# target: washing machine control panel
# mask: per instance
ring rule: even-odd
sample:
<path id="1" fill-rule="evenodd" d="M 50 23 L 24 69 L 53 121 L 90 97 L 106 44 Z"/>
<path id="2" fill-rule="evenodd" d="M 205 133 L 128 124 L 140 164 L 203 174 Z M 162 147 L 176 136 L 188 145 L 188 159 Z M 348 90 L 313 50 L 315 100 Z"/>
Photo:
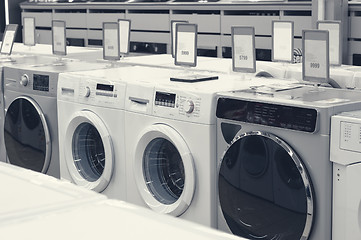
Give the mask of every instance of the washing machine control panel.
<path id="1" fill-rule="evenodd" d="M 173 118 L 183 120 L 181 119 L 188 120 L 191 118 L 196 119 L 200 117 L 201 105 L 201 97 L 195 94 L 187 93 L 182 92 L 178 93 L 162 91 L 156 91 L 155 94 L 154 108 L 153 109 L 155 114 L 159 116 Z"/>
<path id="2" fill-rule="evenodd" d="M 311 108 L 307 108 L 268 103 L 243 100 L 239 99 L 223 98 L 219 98 L 217 105 L 216 116 L 220 118 L 243 122 L 251 123 L 281 128 L 289 129 L 311 133 L 315 132 L 317 123 L 317 110 Z"/>
<path id="3" fill-rule="evenodd" d="M 95 80 L 87 79 L 82 79 L 79 84 L 78 98 L 80 102 L 85 102 L 89 104 L 96 105 L 118 108 L 124 108 L 124 103 L 125 87 L 126 89 L 125 83 L 105 81 L 94 79 Z"/>
<path id="4" fill-rule="evenodd" d="M 57 83 L 59 74 L 57 73 L 42 71 L 34 71 L 12 68 L 7 68 L 4 74 L 4 84 L 7 90 L 21 91 L 23 93 L 29 93 L 38 95 L 49 96 L 56 96 L 57 90 Z"/>

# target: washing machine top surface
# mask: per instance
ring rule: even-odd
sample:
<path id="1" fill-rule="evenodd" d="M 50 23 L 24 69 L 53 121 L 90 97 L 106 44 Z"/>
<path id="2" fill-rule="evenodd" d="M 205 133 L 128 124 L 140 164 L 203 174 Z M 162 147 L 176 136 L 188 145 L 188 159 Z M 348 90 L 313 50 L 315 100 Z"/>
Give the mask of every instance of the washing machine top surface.
<path id="1" fill-rule="evenodd" d="M 64 208 L 87 202 L 105 199 L 105 197 L 97 193 L 80 188 L 67 182 L 63 182 L 49 176 L 25 169 L 8 164 L 0 162 L 0 173 L 2 194 L 0 208 L 0 224 L 4 222 L 8 222 L 16 218 L 27 217 L 60 208 Z"/>
<path id="2" fill-rule="evenodd" d="M 350 90 L 308 86 L 300 84 L 289 83 L 281 84 L 277 85 L 266 84 L 268 85 L 251 87 L 247 89 L 225 93 L 220 93 L 220 96 L 236 98 L 243 98 L 251 100 L 263 100 L 267 102 L 275 102 L 294 105 L 307 106 L 321 108 L 332 108 L 361 102 L 360 92 Z"/>

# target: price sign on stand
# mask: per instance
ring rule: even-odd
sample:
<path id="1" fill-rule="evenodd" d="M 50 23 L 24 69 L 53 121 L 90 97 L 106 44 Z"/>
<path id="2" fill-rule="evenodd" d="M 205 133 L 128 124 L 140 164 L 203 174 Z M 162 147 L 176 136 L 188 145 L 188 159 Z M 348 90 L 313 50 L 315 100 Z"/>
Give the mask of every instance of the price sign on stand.
<path id="1" fill-rule="evenodd" d="M 255 48 L 255 32 L 254 27 L 231 27 L 232 39 L 232 63 L 233 71 L 240 72 L 249 72 L 253 73 L 256 71 Z"/>
<path id="2" fill-rule="evenodd" d="M 330 64 L 338 66 L 341 65 L 342 59 L 342 53 L 341 22 L 339 21 L 318 21 L 317 24 L 317 28 L 320 30 L 327 30 L 329 33 L 329 56 Z"/>
<path id="3" fill-rule="evenodd" d="M 62 55 L 62 56 L 66 55 L 66 26 L 65 21 L 52 20 L 52 40 L 53 54 L 58 55 Z"/>
<path id="4" fill-rule="evenodd" d="M 318 83 L 327 83 L 329 80 L 329 35 L 328 31 L 316 30 L 303 30 L 303 36 L 302 41 L 304 53 L 303 58 L 303 64 L 302 68 L 303 80 L 310 81 Z"/>
<path id="5" fill-rule="evenodd" d="M 170 28 L 171 30 L 171 36 L 170 34 L 171 38 L 171 52 L 173 59 L 175 56 L 175 49 L 176 43 L 175 45 L 176 33 L 176 25 L 179 23 L 189 23 L 186 21 L 177 20 L 173 20 L 172 19 Z"/>
<path id="6" fill-rule="evenodd" d="M 118 23 L 116 22 L 104 22 L 103 25 L 103 58 L 106 60 L 111 60 L 115 61 L 120 59 L 119 44 L 119 35 L 118 31 L 119 31 Z"/>
<path id="7" fill-rule="evenodd" d="M 120 54 L 126 55 L 129 53 L 130 45 L 130 35 L 131 25 L 131 21 L 126 19 L 120 19 L 118 20 L 119 34 L 119 50 Z"/>
<path id="8" fill-rule="evenodd" d="M 177 25 L 176 23 L 176 37 L 175 60 L 175 65 L 186 66 L 190 66 L 195 67 L 196 65 L 197 47 L 197 25 L 195 24 L 178 23 Z"/>
<path id="9" fill-rule="evenodd" d="M 35 46 L 36 43 L 35 38 L 35 18 L 31 17 L 24 17 L 23 20 L 23 41 L 24 45 L 29 46 Z"/>
<path id="10" fill-rule="evenodd" d="M 3 37 L 1 46 L 0 53 L 6 55 L 10 55 L 12 51 L 12 49 L 16 34 L 18 26 L 17 24 L 8 24 L 6 27 Z"/>
<path id="11" fill-rule="evenodd" d="M 294 37 L 294 25 L 293 21 L 273 21 L 272 24 L 272 61 L 293 62 L 293 51 L 294 45 L 293 41 Z"/>

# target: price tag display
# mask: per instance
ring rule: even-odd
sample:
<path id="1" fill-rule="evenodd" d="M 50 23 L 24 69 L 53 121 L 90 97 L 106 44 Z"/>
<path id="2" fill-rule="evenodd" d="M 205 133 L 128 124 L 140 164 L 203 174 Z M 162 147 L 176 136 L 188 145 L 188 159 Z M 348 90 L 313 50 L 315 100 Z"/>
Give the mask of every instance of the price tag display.
<path id="1" fill-rule="evenodd" d="M 120 19 L 118 20 L 119 34 L 119 52 L 122 54 L 127 54 L 129 53 L 130 43 L 130 37 L 131 21 L 129 20 L 124 19 Z"/>
<path id="2" fill-rule="evenodd" d="M 272 61 L 276 61 L 291 62 L 293 61 L 293 51 L 294 27 L 294 23 L 291 21 L 273 21 L 272 24 L 272 32 L 273 30 L 272 39 Z"/>
<path id="3" fill-rule="evenodd" d="M 16 34 L 18 26 L 17 24 L 8 24 L 6 27 L 3 37 L 0 52 L 2 54 L 10 55 L 12 51 L 12 49 Z"/>
<path id="4" fill-rule="evenodd" d="M 342 55 L 342 50 L 341 52 L 342 47 L 341 40 L 341 32 L 340 34 L 341 28 L 341 22 L 339 21 L 317 21 L 317 26 L 319 30 L 327 30 L 329 33 L 329 56 L 330 64 L 333 65 L 341 65 L 342 59 L 341 61 Z"/>
<path id="5" fill-rule="evenodd" d="M 65 21 L 52 20 L 52 40 L 53 54 L 58 55 L 66 55 L 66 28 Z"/>
<path id="6" fill-rule="evenodd" d="M 195 24 L 178 23 L 177 25 L 176 23 L 176 32 L 175 65 L 186 66 L 191 66 L 195 67 L 196 66 L 197 44 L 197 25 Z"/>
<path id="7" fill-rule="evenodd" d="M 232 61 L 233 71 L 240 72 L 256 72 L 255 49 L 255 32 L 253 27 L 232 27 Z"/>
<path id="8" fill-rule="evenodd" d="M 103 25 L 103 58 L 106 60 L 119 60 L 120 58 L 119 45 L 119 32 L 118 23 L 116 22 L 104 22 Z"/>
<path id="9" fill-rule="evenodd" d="M 171 36 L 170 34 L 171 38 L 171 52 L 173 59 L 175 56 L 175 47 L 176 43 L 175 45 L 176 33 L 176 25 L 179 23 L 188 23 L 187 21 L 173 20 L 171 22 L 171 27 L 170 25 L 171 31 Z"/>
<path id="10" fill-rule="evenodd" d="M 35 38 L 35 18 L 31 17 L 24 17 L 23 20 L 23 41 L 24 45 L 29 46 L 35 46 L 36 43 Z"/>
<path id="11" fill-rule="evenodd" d="M 327 83 L 329 80 L 329 50 L 328 52 L 329 45 L 329 38 L 328 31 L 314 30 L 303 30 L 303 47 L 304 51 L 303 60 L 303 80 L 315 82 L 320 83 Z"/>

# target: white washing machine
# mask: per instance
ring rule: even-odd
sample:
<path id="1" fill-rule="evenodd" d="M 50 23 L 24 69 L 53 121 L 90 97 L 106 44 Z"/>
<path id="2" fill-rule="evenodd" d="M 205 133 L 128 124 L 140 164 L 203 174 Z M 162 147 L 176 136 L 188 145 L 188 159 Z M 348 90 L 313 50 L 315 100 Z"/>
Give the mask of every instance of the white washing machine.
<path id="1" fill-rule="evenodd" d="M 126 187 L 124 135 L 124 99 L 126 87 L 126 83 L 105 77 L 85 76 L 70 73 L 60 75 L 58 87 L 58 109 L 59 131 L 60 167 L 61 178 L 66 179 L 78 185 L 104 194 L 111 198 L 126 200 Z"/>
<path id="2" fill-rule="evenodd" d="M 219 94 L 217 102 L 217 158 L 219 162 L 217 177 L 218 211 L 218 229 L 243 237 L 251 239 L 307 239 L 312 240 L 331 239 L 332 193 L 332 165 L 329 159 L 330 124 L 331 116 L 343 111 L 361 109 L 361 102 L 360 93 L 353 91 L 325 88 L 316 88 L 311 86 L 291 85 L 284 89 L 280 88 L 272 92 L 261 89 L 250 89 Z M 239 177 L 229 178 L 228 174 Z"/>
<path id="3" fill-rule="evenodd" d="M 57 108 L 56 100 L 58 76 L 60 72 L 67 72 L 94 69 L 105 67 L 103 64 L 93 64 L 84 62 L 67 60 L 62 64 L 54 64 L 55 58 L 51 58 L 46 64 L 20 64 L 4 67 L 4 106 L 5 110 L 4 125 L 4 140 L 7 156 L 7 161 L 12 164 L 50 175 L 59 178 L 60 176 L 58 144 L 58 131 Z"/>
<path id="4" fill-rule="evenodd" d="M 103 195 L 99 194 L 79 188 L 67 182 L 62 182 L 55 178 L 26 169 L 0 162 L 0 185 L 2 194 L 0 208 L 0 225 L 8 224 L 16 222 L 20 219 L 29 219 L 36 218 L 41 215 L 47 214 L 63 209 L 68 209 L 74 207 L 78 207 L 86 203 L 90 203 L 100 201 L 106 199 Z"/>
<path id="5" fill-rule="evenodd" d="M 192 239 L 203 240 L 242 240 L 241 238 L 179 219 L 173 218 L 163 215 L 157 214 L 149 210 L 140 208 L 121 201 L 108 200 L 100 202 L 87 204 L 70 209 L 60 211 L 29 220 L 21 220 L 6 224 L 0 224 L 0 230 L 3 238 L 15 240 L 30 239 L 44 240 L 50 237 L 55 240 L 72 239 L 85 239 L 89 240 L 108 239 L 154 239 L 165 240 L 170 238 L 176 240 Z"/>
<path id="6" fill-rule="evenodd" d="M 143 82 L 128 82 L 125 102 L 125 122 L 127 190 L 127 202 L 150 208 L 157 212 L 175 216 L 211 227 L 216 227 L 216 181 L 215 177 L 216 171 L 216 150 L 215 99 L 215 95 L 218 91 L 245 88 L 251 85 L 264 83 L 264 79 L 245 81 L 235 80 L 223 75 L 219 75 L 219 79 L 210 81 L 193 83 L 173 82 L 169 81 L 169 77 L 148 77 Z"/>
<path id="7" fill-rule="evenodd" d="M 341 240 L 345 239 L 352 240 L 361 239 L 361 192 L 359 189 L 359 184 L 361 180 L 361 111 L 351 111 L 342 113 L 332 117 L 331 124 L 331 140 L 330 159 L 333 164 L 333 204 L 332 235 L 332 240 Z"/>

